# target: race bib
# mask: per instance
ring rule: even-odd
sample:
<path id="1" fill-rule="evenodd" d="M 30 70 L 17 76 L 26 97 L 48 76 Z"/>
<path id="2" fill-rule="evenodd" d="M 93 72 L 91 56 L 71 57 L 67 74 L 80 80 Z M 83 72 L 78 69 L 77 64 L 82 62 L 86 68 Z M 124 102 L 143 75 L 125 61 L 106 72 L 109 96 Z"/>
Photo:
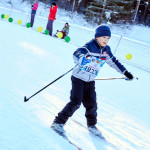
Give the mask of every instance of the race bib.
<path id="1" fill-rule="evenodd" d="M 104 60 L 98 59 L 100 58 L 93 57 L 88 61 L 89 62 L 85 64 L 81 69 L 83 71 L 89 73 L 87 74 L 91 74 L 97 76 L 101 67 L 103 66 L 106 61 Z"/>

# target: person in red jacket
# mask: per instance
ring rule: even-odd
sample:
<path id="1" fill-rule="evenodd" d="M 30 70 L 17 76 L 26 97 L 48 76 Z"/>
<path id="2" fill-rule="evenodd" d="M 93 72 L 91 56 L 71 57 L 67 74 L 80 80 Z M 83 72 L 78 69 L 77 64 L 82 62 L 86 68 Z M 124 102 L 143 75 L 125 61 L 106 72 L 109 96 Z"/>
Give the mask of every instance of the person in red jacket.
<path id="1" fill-rule="evenodd" d="M 55 19 L 55 18 L 57 11 L 58 6 L 57 6 L 55 2 L 53 2 L 50 8 L 50 13 L 48 19 L 48 21 L 46 29 L 49 30 L 49 35 L 52 36 L 53 26 L 53 22 Z"/>
<path id="2" fill-rule="evenodd" d="M 32 27 L 34 23 L 34 21 L 35 15 L 38 8 L 38 2 L 39 1 L 35 0 L 33 5 L 32 5 L 31 18 L 31 22 L 30 20 L 31 26 Z"/>

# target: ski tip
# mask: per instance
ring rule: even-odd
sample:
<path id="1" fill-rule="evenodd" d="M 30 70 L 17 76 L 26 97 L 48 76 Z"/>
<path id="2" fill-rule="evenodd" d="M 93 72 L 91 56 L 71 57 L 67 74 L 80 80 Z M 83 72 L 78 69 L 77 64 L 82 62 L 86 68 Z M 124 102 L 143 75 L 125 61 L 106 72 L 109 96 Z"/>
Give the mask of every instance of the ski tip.
<path id="1" fill-rule="evenodd" d="M 30 100 L 25 97 L 27 96 L 24 96 L 24 102 L 28 102 L 26 101 Z"/>

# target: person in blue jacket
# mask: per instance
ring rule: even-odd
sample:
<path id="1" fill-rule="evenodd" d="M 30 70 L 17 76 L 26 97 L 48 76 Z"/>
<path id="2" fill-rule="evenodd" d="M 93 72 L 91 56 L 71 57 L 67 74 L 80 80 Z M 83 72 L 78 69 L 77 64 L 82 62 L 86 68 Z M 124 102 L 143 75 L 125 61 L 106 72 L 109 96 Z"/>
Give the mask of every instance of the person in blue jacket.
<path id="1" fill-rule="evenodd" d="M 82 102 L 86 110 L 85 117 L 86 115 L 87 124 L 89 131 L 97 135 L 102 135 L 101 133 L 96 126 L 97 120 L 97 107 L 96 96 L 95 85 L 95 81 L 94 81 L 99 72 L 100 68 L 106 63 L 128 78 L 128 80 L 132 80 L 133 79 L 133 75 L 129 72 L 127 70 L 116 58 L 112 53 L 110 48 L 107 44 L 111 36 L 111 32 L 109 27 L 104 25 L 103 25 L 96 27 L 95 38 L 93 39 L 82 47 L 77 49 L 73 54 L 74 60 L 76 63 L 76 65 L 73 70 L 71 78 L 72 82 L 72 87 L 71 92 L 70 101 L 62 110 L 55 118 L 51 126 L 52 129 L 61 134 L 65 134 L 65 132 L 63 128 L 64 125 L 67 121 L 80 106 Z"/>

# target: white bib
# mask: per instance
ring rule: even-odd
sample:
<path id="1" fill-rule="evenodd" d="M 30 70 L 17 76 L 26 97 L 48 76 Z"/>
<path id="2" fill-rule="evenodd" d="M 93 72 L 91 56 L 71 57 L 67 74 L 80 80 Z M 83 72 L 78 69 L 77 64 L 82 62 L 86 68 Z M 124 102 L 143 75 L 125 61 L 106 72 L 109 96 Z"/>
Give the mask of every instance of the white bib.
<path id="1" fill-rule="evenodd" d="M 100 58 L 93 57 L 88 61 L 90 62 L 86 64 L 80 69 L 83 71 L 89 74 L 97 76 L 101 67 L 103 66 L 106 61 L 104 60 L 98 59 Z"/>

